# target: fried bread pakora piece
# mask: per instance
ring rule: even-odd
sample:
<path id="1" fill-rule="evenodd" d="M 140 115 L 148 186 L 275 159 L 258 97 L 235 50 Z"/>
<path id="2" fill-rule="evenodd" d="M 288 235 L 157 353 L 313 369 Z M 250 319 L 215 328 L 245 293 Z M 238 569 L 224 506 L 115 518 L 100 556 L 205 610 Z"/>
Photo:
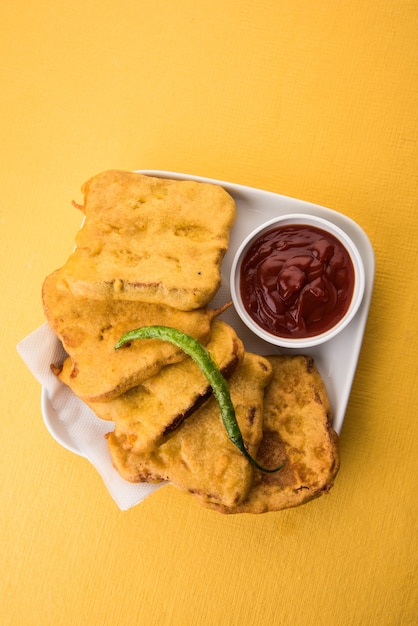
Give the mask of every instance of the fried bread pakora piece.
<path id="1" fill-rule="evenodd" d="M 209 503 L 208 506 L 222 513 L 261 513 L 299 506 L 329 491 L 339 468 L 338 437 L 331 425 L 331 411 L 325 387 L 312 358 L 304 355 L 290 356 L 267 357 L 273 369 L 273 378 L 266 389 L 264 401 L 264 434 L 256 458 L 263 466 L 273 467 L 285 460 L 285 467 L 277 473 L 269 474 L 255 470 L 252 488 L 245 501 L 234 507 L 222 506 Z"/>
<path id="2" fill-rule="evenodd" d="M 90 401 L 108 401 L 160 372 L 161 367 L 184 360 L 185 356 L 181 350 L 170 344 L 157 340 L 145 340 L 116 351 L 113 346 L 125 332 L 141 326 L 160 324 L 176 327 L 193 336 L 205 345 L 210 339 L 212 319 L 224 309 L 214 310 L 206 308 L 185 312 L 166 306 L 146 303 L 122 301 L 99 301 L 74 297 L 60 271 L 56 270 L 45 279 L 42 292 L 44 311 L 49 324 L 60 340 L 68 355 L 63 365 L 59 364 L 55 371 L 61 381 L 68 385 L 77 396 Z"/>
<path id="3" fill-rule="evenodd" d="M 114 436 L 119 439 L 124 438 L 124 449 L 130 450 L 134 455 L 150 451 L 166 439 L 196 410 L 210 397 L 212 391 L 205 376 L 189 356 L 188 357 L 181 362 L 164 367 L 156 376 L 147 379 L 140 385 L 119 396 L 112 401 L 101 403 L 93 402 L 87 403 L 99 418 L 115 422 Z M 232 375 L 244 355 L 244 346 L 233 328 L 221 320 L 213 320 L 211 337 L 206 347 L 215 363 L 227 379 Z"/>
<path id="4" fill-rule="evenodd" d="M 96 175 L 83 185 L 85 222 L 76 237 L 76 248 L 63 267 L 66 279 L 74 295 L 96 299 L 134 300 L 162 304 L 183 310 L 192 310 L 206 306 L 218 290 L 221 281 L 220 266 L 229 243 L 230 230 L 236 218 L 235 200 L 221 187 L 210 183 L 159 178 L 127 171 L 112 170 Z"/>
<path id="5" fill-rule="evenodd" d="M 253 467 L 240 451 L 232 444 L 221 420 L 219 406 L 216 400 L 212 398 L 190 416 L 168 441 L 149 454 L 135 455 L 124 447 L 125 437 L 111 433 L 107 435 L 109 448 L 114 466 L 125 479 L 132 482 L 154 482 L 169 481 L 180 489 L 193 494 L 202 502 L 210 502 L 229 507 L 236 505 L 246 497 L 251 487 L 253 476 Z M 242 360 L 229 380 L 231 398 L 235 407 L 236 415 L 247 449 L 251 454 L 255 455 L 262 438 L 263 404 L 264 390 L 271 377 L 272 371 L 269 362 L 263 357 L 246 352 Z"/>

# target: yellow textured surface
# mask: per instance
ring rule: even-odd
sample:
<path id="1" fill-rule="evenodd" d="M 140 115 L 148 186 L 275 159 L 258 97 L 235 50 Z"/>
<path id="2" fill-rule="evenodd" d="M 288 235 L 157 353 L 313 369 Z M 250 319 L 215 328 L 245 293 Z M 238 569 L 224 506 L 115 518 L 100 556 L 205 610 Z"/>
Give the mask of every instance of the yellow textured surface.
<path id="1" fill-rule="evenodd" d="M 99 1 L 14 0 L 0 7 L 1 241 L 1 422 L 0 621 L 2 625 L 198 626 L 213 625 L 408 625 L 417 623 L 417 456 L 418 128 L 418 5 L 416 0 L 261 0 L 210 0 Z M 232 181 L 289 195 L 331 207 L 357 220 L 369 236 L 376 252 L 376 283 L 362 350 L 341 437 L 342 466 L 332 493 L 301 508 L 259 517 L 224 517 L 201 508 L 194 500 L 167 486 L 127 513 L 119 512 L 91 464 L 60 447 L 45 430 L 40 413 L 40 388 L 16 353 L 15 344 L 44 321 L 39 296 L 43 278 L 69 255 L 81 216 L 69 204 L 81 198 L 79 187 L 87 178 L 107 168 L 172 170 Z"/>

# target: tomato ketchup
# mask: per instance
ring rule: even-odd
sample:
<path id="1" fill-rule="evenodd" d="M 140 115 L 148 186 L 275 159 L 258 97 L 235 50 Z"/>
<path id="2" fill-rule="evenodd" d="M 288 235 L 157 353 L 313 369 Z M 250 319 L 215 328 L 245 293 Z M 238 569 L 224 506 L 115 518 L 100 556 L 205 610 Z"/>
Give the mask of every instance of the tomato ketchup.
<path id="1" fill-rule="evenodd" d="M 240 291 L 243 304 L 248 313 L 257 324 L 265 330 L 275 335 L 288 338 L 303 338 L 315 336 L 332 328 L 346 313 L 350 305 L 354 289 L 354 267 L 348 251 L 335 236 L 320 228 L 309 225 L 291 224 L 273 228 L 256 239 L 247 251 L 242 261 L 240 279 Z"/>

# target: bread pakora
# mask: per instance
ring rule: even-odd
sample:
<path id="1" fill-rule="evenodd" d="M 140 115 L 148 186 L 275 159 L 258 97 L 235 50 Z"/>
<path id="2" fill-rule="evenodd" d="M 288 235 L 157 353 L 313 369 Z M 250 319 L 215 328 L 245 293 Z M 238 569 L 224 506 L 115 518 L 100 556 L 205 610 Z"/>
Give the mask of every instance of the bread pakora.
<path id="1" fill-rule="evenodd" d="M 253 483 L 247 498 L 237 506 L 229 507 L 207 502 L 202 503 L 222 513 L 262 513 L 281 510 L 303 504 L 329 491 L 339 468 L 338 437 L 331 425 L 331 410 L 324 384 L 311 357 L 302 355 L 267 356 L 273 371 L 272 378 L 266 389 L 264 400 L 264 434 L 256 457 L 258 462 L 266 467 L 273 467 L 285 461 L 285 467 L 278 472 L 270 474 L 255 470 Z"/>
<path id="2" fill-rule="evenodd" d="M 181 423 L 203 404 L 211 395 L 212 391 L 207 379 L 193 360 L 189 356 L 181 362 L 164 367 L 156 376 L 147 379 L 140 385 L 110 401 L 101 403 L 93 402 L 87 403 L 99 418 L 115 422 L 115 437 L 124 441 L 123 447 L 135 454 L 146 452 L 159 445 L 179 427 Z M 206 347 L 215 363 L 226 378 L 231 376 L 244 355 L 244 346 L 233 328 L 219 319 L 215 319 L 212 324 L 212 331 L 210 340 Z"/>
<path id="3" fill-rule="evenodd" d="M 144 340 L 115 351 L 113 346 L 125 332 L 141 326 L 161 324 L 178 328 L 191 335 L 205 345 L 210 338 L 212 320 L 220 311 L 205 308 L 187 312 L 161 305 L 147 303 L 109 300 L 99 301 L 74 297 L 61 271 L 57 270 L 46 278 L 43 285 L 43 306 L 48 321 L 69 356 L 56 372 L 61 381 L 68 385 L 76 395 L 90 401 L 108 401 L 156 374 L 162 367 L 183 360 L 185 356 L 181 349 L 160 340 Z"/>
<path id="4" fill-rule="evenodd" d="M 192 414 L 167 441 L 149 454 L 134 454 L 124 446 L 125 436 L 117 436 L 114 431 L 108 434 L 108 444 L 114 466 L 125 479 L 132 482 L 153 482 L 168 481 L 181 489 L 191 493 L 203 502 L 217 503 L 221 506 L 233 507 L 243 500 L 251 487 L 253 479 L 253 467 L 240 451 L 232 444 L 221 420 L 218 402 L 213 398 Z M 268 361 L 263 357 L 245 352 L 244 357 L 229 380 L 231 398 L 235 407 L 236 417 L 247 448 L 251 455 L 256 453 L 263 435 L 263 404 L 264 390 L 271 377 L 272 370 Z"/>
<path id="5" fill-rule="evenodd" d="M 62 268 L 49 275 L 43 283 L 42 297 L 46 318 L 68 355 L 64 362 L 52 365 L 57 376 L 101 418 L 115 422 L 114 430 L 106 435 L 112 463 L 121 476 L 131 482 L 168 482 L 194 495 L 203 506 L 222 513 L 263 513 L 298 506 L 329 491 L 339 468 L 338 437 L 331 425 L 331 410 L 323 382 L 311 357 L 290 355 L 265 357 L 246 352 L 234 329 L 217 318 L 229 304 L 215 311 L 207 307 L 221 284 L 221 264 L 236 215 L 235 201 L 221 186 L 193 181 L 165 179 L 112 169 L 93 177 L 83 185 L 84 204 L 79 206 L 86 218 L 76 237 L 76 248 Z M 261 472 L 230 440 L 210 385 L 194 361 L 177 346 L 159 339 L 142 339 L 115 350 L 115 344 L 128 330 L 151 325 L 169 326 L 188 334 L 206 346 L 228 382 L 235 413 L 247 451 L 265 469 L 285 465 L 276 473 Z"/>
<path id="6" fill-rule="evenodd" d="M 219 288 L 221 279 L 221 263 L 228 246 L 230 231 L 236 216 L 235 200 L 219 185 L 185 180 L 178 180 L 153 177 L 133 172 L 112 170 L 96 175 L 83 185 L 85 222 L 76 237 L 76 248 L 62 269 L 71 291 L 76 295 L 87 298 L 143 301 L 165 305 L 184 310 L 196 309 L 207 305 Z"/>

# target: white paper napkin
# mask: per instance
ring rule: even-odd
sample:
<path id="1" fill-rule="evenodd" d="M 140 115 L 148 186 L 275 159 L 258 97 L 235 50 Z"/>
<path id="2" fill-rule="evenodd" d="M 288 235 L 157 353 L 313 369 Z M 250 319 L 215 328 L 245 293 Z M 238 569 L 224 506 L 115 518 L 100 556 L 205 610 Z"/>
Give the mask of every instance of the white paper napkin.
<path id="1" fill-rule="evenodd" d="M 146 483 L 133 484 L 124 480 L 113 467 L 105 438 L 105 434 L 113 430 L 113 423 L 99 419 L 82 401 L 75 396 L 67 386 L 61 383 L 51 371 L 50 365 L 61 363 L 65 357 L 65 353 L 60 342 L 46 322 L 18 344 L 17 350 L 31 372 L 42 386 L 42 411 L 45 423 L 52 436 L 66 448 L 87 458 L 94 466 L 102 478 L 110 494 L 121 510 L 128 510 L 166 483 L 157 485 Z"/>

